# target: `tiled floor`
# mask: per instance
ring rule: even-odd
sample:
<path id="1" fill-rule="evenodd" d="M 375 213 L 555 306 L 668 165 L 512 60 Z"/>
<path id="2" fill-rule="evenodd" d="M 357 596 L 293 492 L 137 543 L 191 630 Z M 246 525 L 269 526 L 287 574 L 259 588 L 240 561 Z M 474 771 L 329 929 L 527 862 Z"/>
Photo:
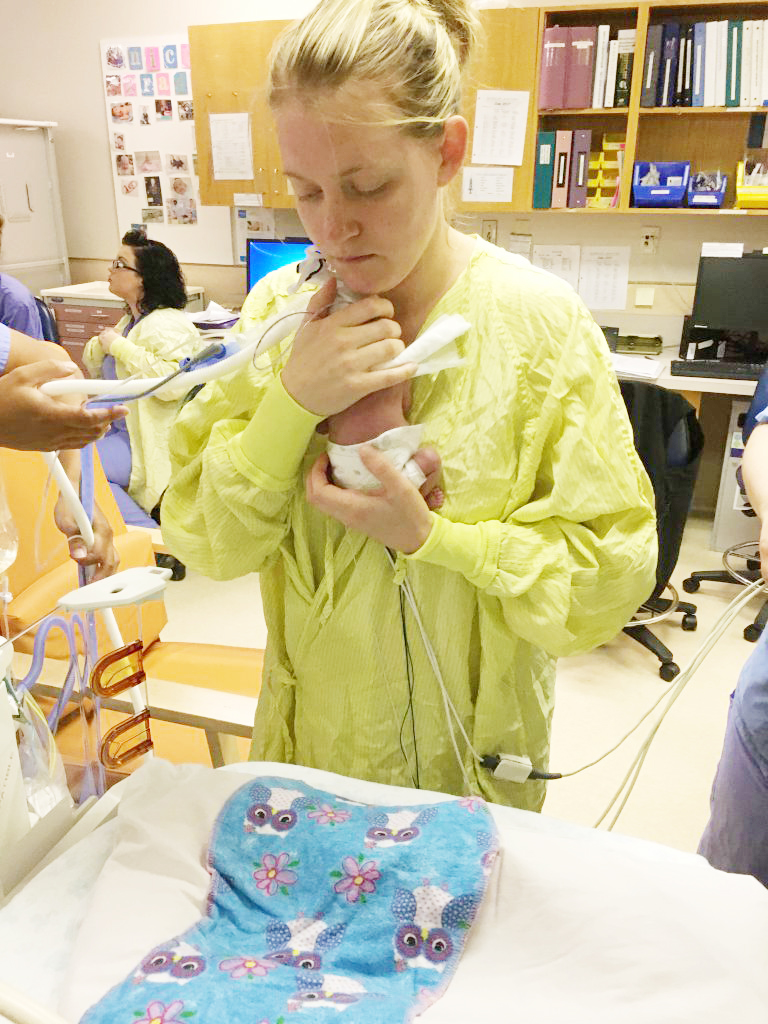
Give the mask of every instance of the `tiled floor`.
<path id="1" fill-rule="evenodd" d="M 741 666 L 753 648 L 742 638 L 742 629 L 757 612 L 759 599 L 754 599 L 731 625 L 686 688 L 662 724 L 627 805 L 614 831 L 658 841 L 685 850 L 694 850 L 707 818 L 710 785 L 720 752 L 729 697 Z M 562 660 L 559 667 L 551 762 L 552 771 L 569 772 L 595 759 L 614 745 L 656 700 L 673 685 L 659 679 L 657 660 L 626 635 L 587 655 Z M 257 580 L 253 577 L 227 583 L 213 583 L 189 572 L 185 581 L 171 584 L 166 592 L 169 620 L 163 638 L 263 647 L 265 635 Z M 617 752 L 583 773 L 550 784 L 544 813 L 586 825 L 594 824 L 623 778 L 651 723 L 657 721 L 654 715 Z M 698 605 L 698 631 L 684 633 L 678 624 L 664 623 L 656 628 L 683 670 L 740 588 L 724 584 L 705 584 L 693 600 Z M 710 523 L 692 518 L 688 525 L 673 581 L 676 585 L 694 569 L 719 568 L 721 556 L 708 548 Z"/>

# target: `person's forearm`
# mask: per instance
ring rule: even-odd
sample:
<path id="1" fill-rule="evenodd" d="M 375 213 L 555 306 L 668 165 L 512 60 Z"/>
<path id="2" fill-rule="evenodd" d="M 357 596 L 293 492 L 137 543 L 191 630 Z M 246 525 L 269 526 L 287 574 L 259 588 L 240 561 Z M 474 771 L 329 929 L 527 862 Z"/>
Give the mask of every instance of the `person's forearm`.
<path id="1" fill-rule="evenodd" d="M 768 522 L 768 424 L 758 424 L 750 436 L 745 448 L 742 465 L 743 479 L 751 505 L 763 523 Z"/>

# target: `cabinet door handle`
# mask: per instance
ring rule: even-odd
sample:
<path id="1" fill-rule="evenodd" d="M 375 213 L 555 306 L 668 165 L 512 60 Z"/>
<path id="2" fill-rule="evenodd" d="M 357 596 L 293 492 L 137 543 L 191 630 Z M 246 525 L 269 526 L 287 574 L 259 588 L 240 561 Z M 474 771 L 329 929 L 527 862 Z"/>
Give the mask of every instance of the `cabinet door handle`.
<path id="1" fill-rule="evenodd" d="M 27 183 L 25 183 L 25 187 L 27 199 L 28 207 L 30 212 L 33 213 L 35 212 L 31 205 L 30 199 L 29 188 Z"/>

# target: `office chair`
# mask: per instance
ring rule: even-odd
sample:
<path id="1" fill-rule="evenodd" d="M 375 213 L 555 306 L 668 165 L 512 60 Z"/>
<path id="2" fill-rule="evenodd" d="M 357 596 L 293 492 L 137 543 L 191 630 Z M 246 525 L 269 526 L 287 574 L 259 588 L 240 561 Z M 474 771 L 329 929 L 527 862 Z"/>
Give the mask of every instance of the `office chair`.
<path id="1" fill-rule="evenodd" d="M 43 331 L 43 336 L 44 340 L 59 344 L 60 342 L 55 317 L 45 302 L 41 297 L 35 296 L 35 301 L 40 318 Z"/>
<path id="2" fill-rule="evenodd" d="M 648 627 L 677 613 L 682 616 L 681 627 L 687 631 L 696 630 L 696 605 L 681 601 L 669 581 L 676 564 L 695 483 L 703 442 L 703 435 L 693 408 L 682 395 L 650 383 L 620 380 L 620 387 L 633 429 L 635 445 L 653 487 L 656 505 L 658 545 L 659 549 L 655 588 L 623 631 L 655 655 L 660 662 L 659 675 L 666 681 L 671 681 L 680 671 L 671 652 Z M 671 598 L 661 596 L 668 588 Z"/>
<path id="3" fill-rule="evenodd" d="M 746 585 L 761 578 L 760 558 L 757 542 L 735 544 L 723 551 L 723 569 L 696 571 L 683 581 L 682 586 L 686 593 L 696 593 L 702 581 Z M 768 367 L 760 376 L 742 427 L 742 437 L 745 444 L 756 425 L 756 416 L 768 406 Z M 762 605 L 753 622 L 745 627 L 743 634 L 746 641 L 757 642 L 768 620 L 768 600 Z M 736 480 L 742 495 L 746 498 L 746 490 L 743 483 L 741 467 L 736 469 Z M 747 501 L 742 511 L 745 516 L 757 517 L 751 506 Z"/>

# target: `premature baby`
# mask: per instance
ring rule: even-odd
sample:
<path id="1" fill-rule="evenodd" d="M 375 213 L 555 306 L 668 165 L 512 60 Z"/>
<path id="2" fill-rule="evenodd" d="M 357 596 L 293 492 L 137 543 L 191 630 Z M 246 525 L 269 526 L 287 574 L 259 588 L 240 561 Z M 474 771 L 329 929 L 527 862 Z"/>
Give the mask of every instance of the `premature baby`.
<path id="1" fill-rule="evenodd" d="M 327 432 L 329 440 L 328 452 L 334 482 L 340 486 L 364 491 L 377 489 L 379 482 L 366 468 L 360 459 L 359 450 L 364 444 L 370 444 L 384 452 L 415 486 L 420 488 L 427 478 L 438 474 L 441 466 L 439 455 L 431 448 L 420 449 L 422 425 L 409 425 L 406 417 L 410 404 L 411 392 L 410 381 L 371 393 L 345 410 L 330 417 L 321 426 L 321 431 Z M 341 281 L 337 281 L 337 296 L 331 308 L 331 312 L 362 297 L 345 288 Z M 441 488 L 433 487 L 425 497 L 429 509 L 437 509 L 443 504 L 444 496 Z M 315 273 L 322 278 L 331 272 L 322 264 Z"/>

